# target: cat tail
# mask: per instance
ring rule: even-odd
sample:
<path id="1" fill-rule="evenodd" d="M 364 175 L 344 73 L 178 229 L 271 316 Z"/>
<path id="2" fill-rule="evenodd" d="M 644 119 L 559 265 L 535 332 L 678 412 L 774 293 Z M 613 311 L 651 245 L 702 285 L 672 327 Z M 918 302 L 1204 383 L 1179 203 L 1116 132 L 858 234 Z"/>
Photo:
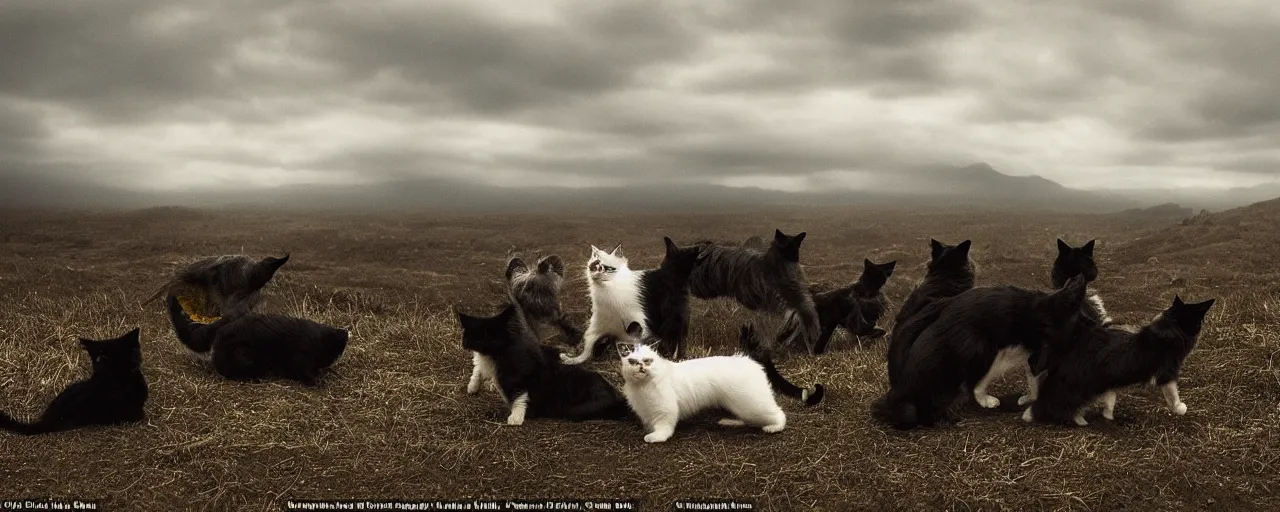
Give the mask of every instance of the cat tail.
<path id="1" fill-rule="evenodd" d="M 917 410 L 914 404 L 909 401 L 896 397 L 891 389 L 887 395 L 873 402 L 871 409 L 873 418 L 883 423 L 888 424 L 899 430 L 909 430 L 919 425 L 919 420 Z"/>
<path id="2" fill-rule="evenodd" d="M 23 435 L 33 435 L 47 433 L 61 430 L 43 419 L 33 423 L 28 423 L 17 420 L 13 418 L 5 412 L 0 411 L 0 429 Z"/>
<path id="3" fill-rule="evenodd" d="M 209 336 L 205 335 L 203 331 L 206 326 L 193 322 L 187 315 L 178 301 L 177 297 L 170 295 L 167 299 L 168 310 L 175 334 L 181 343 L 193 352 L 206 353 L 211 349 Z"/>
<path id="4" fill-rule="evenodd" d="M 819 383 L 815 383 L 811 389 L 800 388 L 786 379 L 777 369 L 767 351 L 761 349 L 758 337 L 752 324 L 743 324 L 740 329 L 740 345 L 743 352 L 762 366 L 772 387 L 787 396 L 801 400 L 808 406 L 817 405 L 825 395 L 825 387 Z"/>

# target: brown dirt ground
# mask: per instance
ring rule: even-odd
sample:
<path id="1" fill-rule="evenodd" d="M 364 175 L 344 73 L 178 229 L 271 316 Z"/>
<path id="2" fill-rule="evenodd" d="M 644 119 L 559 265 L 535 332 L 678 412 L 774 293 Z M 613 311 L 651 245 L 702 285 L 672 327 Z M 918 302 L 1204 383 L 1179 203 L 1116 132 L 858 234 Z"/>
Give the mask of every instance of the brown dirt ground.
<path id="1" fill-rule="evenodd" d="M 1280 253 L 1277 207 L 1199 219 L 1186 225 L 1125 217 L 955 211 L 911 214 L 849 208 L 778 210 L 701 215 L 556 217 L 552 216 L 357 215 L 204 211 L 160 209 L 110 214 L 0 210 L 0 407 L 20 417 L 35 416 L 64 385 L 86 374 L 88 364 L 74 337 L 108 337 L 141 325 L 146 373 L 151 385 L 147 424 L 26 438 L 0 434 L 0 498 L 45 497 L 98 500 L 108 510 L 279 510 L 285 499 L 641 498 L 647 510 L 667 510 L 676 498 L 748 499 L 764 510 L 937 509 L 1280 510 L 1280 369 L 1280 283 L 1275 262 Z M 494 291 L 509 250 L 562 254 L 571 269 L 563 301 L 583 321 L 589 308 L 580 271 L 591 243 L 604 247 L 621 242 L 636 269 L 657 265 L 665 234 L 684 244 L 700 237 L 737 241 L 775 229 L 809 232 L 801 255 L 811 281 L 833 286 L 855 278 L 863 258 L 900 261 L 886 293 L 896 304 L 922 276 L 929 236 L 951 243 L 972 238 L 980 285 L 1046 286 L 1057 236 L 1076 245 L 1097 237 L 1101 291 L 1118 322 L 1143 323 L 1179 293 L 1189 300 L 1220 299 L 1184 372 L 1181 392 L 1191 411 L 1183 417 L 1170 416 L 1153 388 L 1138 388 L 1122 394 L 1114 423 L 1097 418 L 1090 427 L 1071 429 L 1024 425 L 1014 405 L 992 413 L 969 408 L 959 425 L 902 434 L 870 421 L 867 406 L 885 390 L 884 341 L 861 346 L 839 337 L 828 356 L 785 356 L 779 365 L 795 382 L 825 382 L 829 397 L 813 409 L 781 396 L 790 424 L 778 435 L 717 427 L 713 416 L 684 423 L 669 443 L 648 446 L 635 423 L 530 421 L 521 427 L 506 427 L 504 406 L 495 394 L 465 395 L 471 356 L 461 349 L 451 305 L 493 312 L 500 297 Z M 139 305 L 181 258 L 243 251 L 259 257 L 288 250 L 294 257 L 266 290 L 264 307 L 351 328 L 353 341 L 332 375 L 317 390 L 283 382 L 240 384 L 219 380 L 179 348 L 159 304 Z M 725 303 L 694 302 L 693 354 L 729 353 L 740 317 Z M 1008 399 L 1020 392 L 1021 379 L 1010 375 L 998 390 Z M 613 359 L 593 364 L 617 380 Z"/>

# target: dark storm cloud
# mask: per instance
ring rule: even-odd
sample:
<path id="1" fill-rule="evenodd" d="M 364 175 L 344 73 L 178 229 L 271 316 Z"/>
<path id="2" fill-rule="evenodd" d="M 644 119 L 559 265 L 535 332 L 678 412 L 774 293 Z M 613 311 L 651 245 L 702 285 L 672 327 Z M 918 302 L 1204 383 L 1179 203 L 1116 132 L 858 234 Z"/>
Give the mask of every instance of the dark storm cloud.
<path id="1" fill-rule="evenodd" d="M 110 181 L 164 188 L 198 175 L 206 183 L 282 183 L 360 174 L 373 180 L 444 176 L 486 181 L 614 183 L 654 176 L 675 180 L 784 179 L 791 183 L 824 183 L 826 173 L 913 172 L 983 160 L 1016 174 L 1038 173 L 1072 186 L 1094 187 L 1116 172 L 1127 172 L 1126 183 L 1165 184 L 1166 168 L 1205 181 L 1271 174 L 1280 142 L 1280 60 L 1270 55 L 1280 44 L 1280 18 L 1270 3 L 1113 0 L 1059 3 L 962 0 L 563 1 L 548 3 L 465 0 L 339 2 L 287 0 L 221 2 L 113 0 L 7 2 L 0 10 L 0 165 L 79 181 L 118 172 Z"/>

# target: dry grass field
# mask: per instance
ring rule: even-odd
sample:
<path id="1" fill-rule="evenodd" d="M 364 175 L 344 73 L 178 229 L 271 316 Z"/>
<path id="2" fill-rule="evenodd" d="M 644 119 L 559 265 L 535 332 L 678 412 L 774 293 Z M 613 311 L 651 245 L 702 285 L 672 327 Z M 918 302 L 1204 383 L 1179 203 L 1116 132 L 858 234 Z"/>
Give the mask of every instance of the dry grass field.
<path id="1" fill-rule="evenodd" d="M 776 210 L 705 215 L 563 216 L 344 215 L 158 209 L 119 213 L 0 211 L 0 409 L 31 418 L 66 384 L 87 374 L 89 364 L 74 337 L 108 337 L 142 326 L 145 372 L 151 388 L 146 424 L 31 437 L 0 434 L 0 499 L 39 497 L 98 500 L 105 510 L 279 510 L 286 499 L 640 498 L 645 510 L 668 510 L 678 498 L 732 498 L 752 501 L 760 510 L 1117 510 L 1280 510 L 1280 204 L 1264 204 L 1181 223 L 1130 217 L 958 211 L 919 213 L 833 209 Z M 1183 372 L 1182 395 L 1190 410 L 1183 418 L 1170 415 L 1153 387 L 1122 393 L 1114 422 L 1092 417 L 1089 428 L 1027 426 L 1009 401 L 1022 389 L 1020 375 L 1011 375 L 996 389 L 1007 405 L 997 412 L 968 407 L 959 425 L 900 433 L 872 422 L 867 407 L 886 387 L 883 340 L 864 345 L 839 336 L 826 356 L 785 355 L 778 364 L 795 382 L 827 384 L 828 397 L 813 409 L 781 396 L 789 427 L 778 435 L 718 427 L 714 415 L 684 423 L 667 444 L 647 445 L 636 423 L 534 421 L 510 428 L 501 399 L 491 391 L 468 397 L 463 390 L 471 368 L 451 310 L 455 303 L 473 312 L 497 311 L 497 291 L 508 250 L 561 254 L 572 269 L 562 300 L 580 322 L 590 309 L 581 270 L 590 247 L 622 243 L 635 269 L 653 267 L 661 259 L 663 234 L 684 245 L 702 236 L 734 242 L 775 229 L 809 232 L 801 254 L 810 281 L 831 287 L 856 278 L 863 259 L 900 261 L 885 293 L 897 305 L 923 275 L 930 236 L 949 243 L 972 238 L 979 283 L 1046 287 L 1057 237 L 1075 245 L 1098 238 L 1099 290 L 1119 323 L 1144 323 L 1179 293 L 1189 300 L 1219 299 Z M 233 383 L 219 379 L 180 348 L 158 303 L 140 306 L 180 258 L 242 251 L 258 257 L 289 251 L 293 257 L 264 291 L 264 310 L 300 315 L 351 329 L 353 341 L 320 388 L 309 389 L 289 382 Z M 741 317 L 725 304 L 693 301 L 692 354 L 730 354 Z M 591 363 L 618 382 L 615 359 Z"/>

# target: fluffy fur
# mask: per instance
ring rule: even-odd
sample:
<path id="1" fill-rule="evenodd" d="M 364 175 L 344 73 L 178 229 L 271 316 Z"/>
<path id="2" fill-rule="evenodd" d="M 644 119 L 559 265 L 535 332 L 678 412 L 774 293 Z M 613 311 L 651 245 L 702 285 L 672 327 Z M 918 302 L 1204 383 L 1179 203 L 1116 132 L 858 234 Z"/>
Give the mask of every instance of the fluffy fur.
<path id="1" fill-rule="evenodd" d="M 1048 293 L 1006 286 L 971 289 L 941 304 L 928 306 L 941 309 L 936 320 L 921 332 L 901 361 L 895 361 L 900 375 L 886 396 L 873 407 L 877 418 L 905 430 L 919 425 L 928 426 L 945 417 L 947 410 L 961 392 L 961 387 L 971 390 L 976 400 L 984 407 L 998 407 L 999 400 L 986 394 L 986 386 L 1008 369 L 1025 364 L 1055 338 L 1069 335 L 1074 321 L 1081 320 L 1080 307 L 1085 299 L 1086 281 L 1078 276 L 1060 290 Z"/>
<path id="2" fill-rule="evenodd" d="M 623 393 L 628 404 L 646 429 L 644 440 L 649 443 L 664 442 L 672 436 L 679 421 L 710 408 L 722 408 L 732 416 L 720 421 L 721 426 L 757 426 L 767 433 L 781 432 L 786 426 L 786 415 L 776 402 L 773 385 L 788 394 L 799 392 L 797 397 L 813 403 L 821 399 L 822 388 L 819 384 L 810 395 L 781 378 L 771 363 L 765 364 L 743 353 L 730 356 L 714 356 L 675 362 L 669 361 L 645 344 L 636 341 L 641 333 L 639 323 L 629 325 L 627 342 L 618 344 L 624 382 Z M 755 335 L 748 327 L 743 327 L 742 335 L 749 340 Z"/>
<path id="3" fill-rule="evenodd" d="M 510 408 L 507 423 L 511 425 L 522 425 L 527 418 L 551 418 L 578 421 L 597 419 L 623 420 L 630 417 L 630 411 L 618 390 L 601 375 L 578 366 L 565 365 L 560 362 L 560 352 L 553 347 L 540 345 L 530 328 L 526 317 L 517 305 L 509 304 L 495 316 L 478 317 L 456 312 L 462 331 L 462 346 L 483 362 L 479 365 L 491 367 L 498 391 Z"/>
<path id="4" fill-rule="evenodd" d="M 256 261 L 244 255 L 228 255 L 204 258 L 181 265 L 175 269 L 173 277 L 156 291 L 144 304 L 169 295 L 190 298 L 189 307 L 194 308 L 189 314 L 212 319 L 223 316 L 232 316 L 247 313 L 256 307 L 261 298 L 260 291 L 289 259 L 288 253 L 281 258 L 267 257 Z"/>
<path id="5" fill-rule="evenodd" d="M 931 259 L 923 282 L 910 293 L 896 315 L 887 353 L 889 381 L 892 386 L 896 382 L 899 369 L 895 363 L 904 359 L 918 335 L 934 321 L 942 310 L 942 306 L 927 308 L 932 304 L 940 300 L 953 297 L 973 288 L 975 279 L 973 266 L 969 258 L 970 239 L 953 246 L 946 245 L 931 238 Z"/>
<path id="6" fill-rule="evenodd" d="M 897 261 L 892 261 L 882 264 L 877 264 L 868 259 L 864 263 L 864 270 L 857 281 L 848 286 L 825 292 L 812 294 L 819 315 L 821 328 L 820 335 L 813 350 L 814 354 L 823 354 L 836 328 L 840 327 L 859 337 L 877 338 L 884 335 L 885 331 L 875 326 L 886 309 L 886 301 L 881 289 L 893 273 Z"/>
<path id="7" fill-rule="evenodd" d="M 1097 401 L 1102 401 L 1104 418 L 1113 420 L 1117 389 L 1150 381 L 1161 388 L 1169 410 L 1177 415 L 1185 414 L 1187 407 L 1179 397 L 1177 381 L 1183 361 L 1193 349 L 1207 313 L 1215 301 L 1211 300 L 1193 304 L 1186 304 L 1176 295 L 1173 303 L 1148 325 L 1134 333 L 1119 329 L 1088 325 L 1082 329 L 1083 334 L 1063 340 L 1050 346 L 1049 366 L 1038 399 L 1024 412 L 1023 419 L 1062 424 L 1088 425 L 1084 415 L 1086 409 Z"/>
<path id="8" fill-rule="evenodd" d="M 656 269 L 632 271 L 620 245 L 607 253 L 593 246 L 586 270 L 593 313 L 583 338 L 583 350 L 575 357 L 562 354 L 563 362 L 570 364 L 581 364 L 594 356 L 601 341 L 616 341 L 621 339 L 627 326 L 637 321 L 645 328 L 645 335 L 661 341 L 659 348 L 666 354 L 678 358 L 688 332 L 689 320 L 688 284 L 690 275 L 702 260 L 702 251 L 697 247 L 679 247 L 668 237 L 664 237 L 665 255 L 661 265 Z"/>
<path id="9" fill-rule="evenodd" d="M 582 332 L 571 323 L 560 307 L 559 294 L 564 279 L 564 263 L 558 255 L 552 254 L 538 259 L 536 267 L 531 269 L 520 257 L 514 257 L 509 260 L 505 276 L 508 292 L 512 301 L 518 304 L 530 322 L 535 324 L 549 325 L 559 329 L 567 344 L 576 345 L 581 341 Z"/>
<path id="10" fill-rule="evenodd" d="M 284 316 L 252 313 L 222 318 L 210 324 L 196 324 L 188 318 L 174 296 L 167 298 L 170 317 L 176 336 L 183 345 L 198 356 L 211 361 L 216 372 L 229 380 L 248 381 L 277 377 L 295 380 L 309 386 L 316 385 L 322 371 L 336 362 L 345 350 L 349 336 L 347 331 L 304 319 Z"/>
<path id="11" fill-rule="evenodd" d="M 1059 238 L 1057 242 L 1058 252 L 1051 271 L 1052 285 L 1056 288 L 1060 288 L 1070 279 L 1081 274 L 1087 281 L 1092 282 L 1098 278 L 1098 271 L 1094 258 L 1094 252 L 1095 240 L 1091 240 L 1078 248 L 1073 248 Z M 1111 325 L 1112 320 L 1108 315 L 1100 295 L 1096 291 L 1091 290 L 1083 310 L 1086 314 L 1105 326 Z"/>
<path id="12" fill-rule="evenodd" d="M 92 373 L 89 378 L 69 385 L 54 399 L 35 423 L 17 421 L 4 412 L 0 412 L 0 429 L 26 435 L 49 433 L 97 425 L 113 425 L 139 422 L 145 419 L 144 405 L 148 397 L 148 386 L 141 369 L 141 353 L 138 328 L 117 338 L 99 341 L 80 339 L 81 346 L 88 354 L 92 363 Z"/>
<path id="13" fill-rule="evenodd" d="M 820 332 L 820 323 L 815 303 L 806 283 L 803 271 L 799 263 L 799 249 L 807 233 L 789 236 L 776 229 L 774 238 L 768 249 L 763 252 L 751 248 L 719 246 L 706 241 L 697 243 L 704 251 L 704 261 L 695 268 L 689 279 L 689 288 L 692 295 L 701 299 L 732 298 L 748 310 L 782 314 L 791 322 L 799 322 L 798 332 L 805 346 L 812 350 Z"/>

